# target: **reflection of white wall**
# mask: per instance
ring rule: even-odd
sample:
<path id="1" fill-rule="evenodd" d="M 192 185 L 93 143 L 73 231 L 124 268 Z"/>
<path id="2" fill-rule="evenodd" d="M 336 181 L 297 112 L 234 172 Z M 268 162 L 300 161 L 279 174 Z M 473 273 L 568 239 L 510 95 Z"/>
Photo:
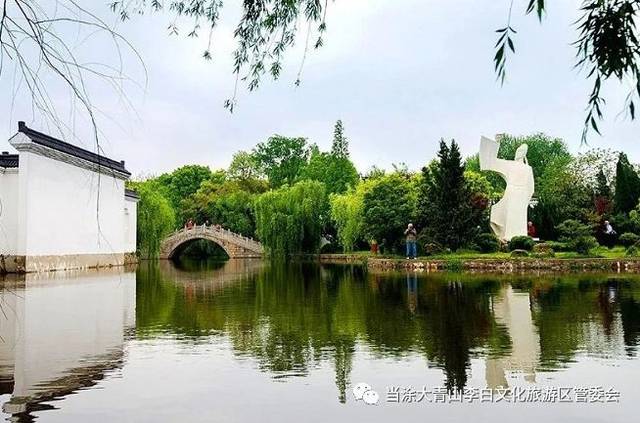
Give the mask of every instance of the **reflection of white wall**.
<path id="1" fill-rule="evenodd" d="M 101 364 L 99 357 L 123 350 L 125 331 L 135 325 L 135 273 L 121 273 L 115 270 L 102 270 L 67 273 L 62 272 L 26 275 L 25 287 L 14 291 L 0 290 L 0 300 L 4 302 L 11 301 L 15 302 L 15 310 L 7 312 L 7 319 L 0 315 L 3 320 L 1 334 L 11 341 L 11 345 L 6 345 L 0 352 L 4 361 L 6 349 L 13 350 L 15 387 L 13 397 L 27 397 L 44 390 L 50 391 L 56 388 L 47 387 L 47 382 L 58 379 L 75 369 Z"/>
<path id="2" fill-rule="evenodd" d="M 508 356 L 497 359 L 486 359 L 486 381 L 488 387 L 493 388 L 500 386 L 510 386 L 506 378 L 522 376 L 526 382 L 535 382 L 535 371 L 538 364 L 540 355 L 539 336 L 532 317 L 529 292 L 515 293 L 511 286 L 507 286 L 493 304 L 494 315 L 498 323 L 507 327 L 512 343 L 512 351 Z"/>
<path id="3" fill-rule="evenodd" d="M 17 231 L 18 219 L 17 215 L 18 187 L 18 170 L 13 168 L 5 169 L 0 167 L 0 255 L 12 255 L 16 254 L 17 244 Z"/>

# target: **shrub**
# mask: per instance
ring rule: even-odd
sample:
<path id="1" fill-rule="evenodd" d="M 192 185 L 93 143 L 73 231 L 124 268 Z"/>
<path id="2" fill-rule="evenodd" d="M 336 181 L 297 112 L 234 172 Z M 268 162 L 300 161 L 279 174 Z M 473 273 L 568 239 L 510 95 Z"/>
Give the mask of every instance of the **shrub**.
<path id="1" fill-rule="evenodd" d="M 535 243 L 531 237 L 527 236 L 515 236 L 509 241 L 508 246 L 510 251 L 519 250 L 531 251 Z"/>
<path id="2" fill-rule="evenodd" d="M 594 248 L 598 245 L 597 241 L 593 235 L 590 226 L 573 219 L 566 220 L 556 227 L 560 235 L 559 240 L 567 245 L 568 248 L 581 254 L 586 255 Z"/>
<path id="3" fill-rule="evenodd" d="M 634 233 L 628 232 L 622 234 L 619 238 L 619 243 L 626 247 L 629 247 L 635 244 L 639 241 L 640 241 L 640 236 Z"/>
<path id="4" fill-rule="evenodd" d="M 562 242 L 569 243 L 579 237 L 592 235 L 591 228 L 587 225 L 582 223 L 577 220 L 569 219 L 556 226 L 556 228 L 560 235 L 559 240 Z"/>
<path id="5" fill-rule="evenodd" d="M 443 247 L 439 244 L 435 242 L 429 242 L 425 244 L 424 244 L 422 248 L 423 248 L 424 255 L 427 256 L 439 254 L 443 253 L 445 251 Z"/>
<path id="6" fill-rule="evenodd" d="M 629 257 L 638 257 L 640 252 L 637 246 L 633 245 L 626 249 L 625 255 Z"/>
<path id="7" fill-rule="evenodd" d="M 588 255 L 592 249 L 598 246 L 596 238 L 592 236 L 581 236 L 572 241 L 573 249 L 578 253 L 584 255 Z"/>
<path id="8" fill-rule="evenodd" d="M 546 241 L 544 244 L 548 246 L 554 251 L 569 251 L 571 250 L 566 243 L 557 241 Z"/>
<path id="9" fill-rule="evenodd" d="M 500 242 L 494 234 L 490 233 L 482 233 L 477 236 L 474 241 L 479 251 L 486 253 L 490 253 L 498 251 L 500 248 Z"/>
<path id="10" fill-rule="evenodd" d="M 527 257 L 529 256 L 529 252 L 527 250 L 521 249 L 514 249 L 513 251 L 512 249 L 510 256 L 513 257 Z"/>
<path id="11" fill-rule="evenodd" d="M 532 250 L 535 257 L 543 258 L 546 257 L 554 257 L 555 253 L 552 247 L 547 243 L 541 243 L 534 245 L 534 246 Z"/>

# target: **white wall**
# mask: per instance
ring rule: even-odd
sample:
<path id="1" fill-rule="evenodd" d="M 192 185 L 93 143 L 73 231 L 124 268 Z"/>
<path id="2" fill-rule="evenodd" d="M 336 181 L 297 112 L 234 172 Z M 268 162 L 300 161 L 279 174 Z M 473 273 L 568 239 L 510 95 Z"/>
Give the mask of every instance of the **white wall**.
<path id="1" fill-rule="evenodd" d="M 124 229 L 125 233 L 124 238 L 125 253 L 132 253 L 136 251 L 137 219 L 137 201 L 125 197 L 124 206 L 124 216 L 125 220 L 124 225 Z"/>
<path id="2" fill-rule="evenodd" d="M 20 154 L 19 208 L 18 223 L 20 230 L 18 238 L 18 254 L 29 256 L 83 254 L 113 254 L 128 251 L 125 247 L 124 181 L 107 175 L 103 175 L 60 161 L 38 155 L 23 150 Z M 99 193 L 99 209 L 97 201 Z"/>
<path id="3" fill-rule="evenodd" d="M 18 169 L 11 168 L 6 170 L 0 168 L 0 255 L 12 255 L 16 254 L 17 247 L 18 217 Z"/>

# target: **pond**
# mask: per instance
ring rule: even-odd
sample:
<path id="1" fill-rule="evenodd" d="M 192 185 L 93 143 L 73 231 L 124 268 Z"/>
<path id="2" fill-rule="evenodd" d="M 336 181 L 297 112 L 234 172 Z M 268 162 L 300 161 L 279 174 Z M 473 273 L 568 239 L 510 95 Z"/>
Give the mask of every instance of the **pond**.
<path id="1" fill-rule="evenodd" d="M 232 260 L 225 263 L 144 263 L 133 269 L 49 273 L 7 278 L 0 285 L 0 401 L 4 418 L 13 421 L 74 422 L 98 421 L 179 422 L 393 421 L 397 419 L 447 421 L 634 422 L 639 413 L 640 278 L 626 274 L 596 275 L 591 274 L 514 276 L 371 272 L 356 266 L 334 266 L 305 263 L 278 265 L 256 260 Z"/>

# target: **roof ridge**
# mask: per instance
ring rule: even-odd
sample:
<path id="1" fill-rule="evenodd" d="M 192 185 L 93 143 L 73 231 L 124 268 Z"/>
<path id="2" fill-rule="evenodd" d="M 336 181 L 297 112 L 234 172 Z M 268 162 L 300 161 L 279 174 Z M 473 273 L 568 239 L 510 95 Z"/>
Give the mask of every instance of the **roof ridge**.
<path id="1" fill-rule="evenodd" d="M 27 127 L 24 121 L 18 121 L 18 131 L 24 134 L 36 143 L 88 161 L 126 174 L 131 175 L 126 169 L 124 160 L 118 161 L 64 141 L 47 134 L 38 131 L 31 128 Z"/>

